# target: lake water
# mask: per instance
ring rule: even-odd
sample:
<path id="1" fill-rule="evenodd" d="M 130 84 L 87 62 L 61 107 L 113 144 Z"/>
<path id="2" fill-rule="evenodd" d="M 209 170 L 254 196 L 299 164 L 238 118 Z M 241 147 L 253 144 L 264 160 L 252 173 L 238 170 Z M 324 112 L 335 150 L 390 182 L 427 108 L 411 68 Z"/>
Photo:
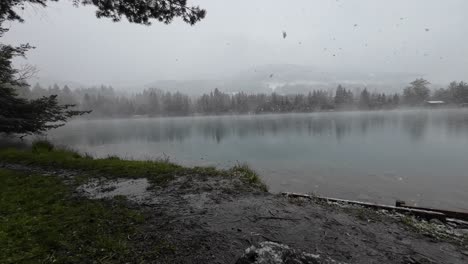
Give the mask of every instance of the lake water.
<path id="1" fill-rule="evenodd" d="M 169 157 L 171 161 L 185 165 L 211 165 L 219 167 L 230 167 L 238 163 L 246 163 L 259 172 L 272 191 L 312 192 L 321 195 L 342 198 L 393 204 L 397 198 L 416 205 L 468 210 L 468 109 L 452 110 L 415 110 L 376 112 L 341 112 L 247 116 L 185 117 L 171 118 L 153 118 L 98 120 L 77 120 L 50 133 L 49 138 L 78 150 L 102 157 L 110 155 L 138 159 L 151 159 Z"/>

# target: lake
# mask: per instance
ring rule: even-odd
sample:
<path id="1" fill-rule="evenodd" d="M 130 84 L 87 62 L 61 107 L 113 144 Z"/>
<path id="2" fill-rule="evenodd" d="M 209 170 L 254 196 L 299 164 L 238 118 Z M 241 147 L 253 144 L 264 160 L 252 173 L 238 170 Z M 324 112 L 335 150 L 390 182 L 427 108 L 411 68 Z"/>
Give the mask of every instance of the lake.
<path id="1" fill-rule="evenodd" d="M 196 166 L 208 165 L 223 168 L 230 167 L 238 163 L 247 163 L 258 172 L 273 192 L 288 191 L 310 193 L 340 198 L 394 204 L 396 199 L 402 199 L 411 204 L 444 208 L 468 210 L 468 109 L 452 109 L 448 110 L 409 110 L 362 112 L 339 112 L 245 116 L 226 116 L 92 120 L 76 120 L 59 129 L 52 131 L 48 137 L 55 142 L 101 157 L 116 155 L 124 158 L 141 159 L 168 158 L 172 161 L 183 165 Z"/>

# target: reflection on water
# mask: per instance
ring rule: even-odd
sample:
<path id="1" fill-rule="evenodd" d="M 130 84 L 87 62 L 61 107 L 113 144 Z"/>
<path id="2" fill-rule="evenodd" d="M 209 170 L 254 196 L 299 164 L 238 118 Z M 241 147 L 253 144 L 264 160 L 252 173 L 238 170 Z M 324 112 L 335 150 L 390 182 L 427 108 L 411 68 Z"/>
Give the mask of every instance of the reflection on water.
<path id="1" fill-rule="evenodd" d="M 338 197 L 391 203 L 398 198 L 426 205 L 468 209 L 468 162 L 468 110 L 412 110 L 408 111 L 328 113 L 246 116 L 231 116 L 141 119 L 97 120 L 93 121 L 78 120 L 51 133 L 50 137 L 59 142 L 98 156 L 116 155 L 140 159 L 156 158 L 166 154 L 174 161 L 188 165 L 214 165 L 222 167 L 232 166 L 237 162 L 247 162 L 261 173 L 273 191 L 292 191 L 311 192 Z"/>
<path id="2" fill-rule="evenodd" d="M 400 130 L 410 136 L 412 140 L 422 139 L 427 131 L 428 122 L 433 128 L 442 129 L 444 133 L 458 136 L 468 131 L 468 112 L 459 110 L 432 112 L 423 111 L 403 112 L 361 112 L 339 113 L 301 114 L 269 115 L 259 116 L 231 116 L 176 118 L 144 119 L 127 119 L 88 121 L 76 121 L 57 132 L 53 132 L 53 136 L 72 144 L 78 142 L 93 145 L 127 141 L 135 139 L 154 142 L 167 141 L 176 141 L 180 142 L 193 137 L 200 137 L 220 143 L 225 139 L 231 137 L 243 138 L 253 136 L 292 134 L 312 136 L 333 134 L 338 141 L 346 137 L 357 133 L 364 137 L 368 133 L 373 133 L 377 130 L 387 128 Z"/>

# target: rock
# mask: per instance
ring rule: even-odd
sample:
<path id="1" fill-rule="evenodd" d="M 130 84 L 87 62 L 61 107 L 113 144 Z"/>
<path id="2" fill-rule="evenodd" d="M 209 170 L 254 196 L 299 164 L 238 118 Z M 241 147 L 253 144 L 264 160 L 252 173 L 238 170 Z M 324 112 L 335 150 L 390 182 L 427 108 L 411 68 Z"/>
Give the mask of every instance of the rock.
<path id="1" fill-rule="evenodd" d="M 408 256 L 404 258 L 403 261 L 404 264 L 433 264 L 437 263 L 428 258 L 421 256 Z"/>
<path id="2" fill-rule="evenodd" d="M 319 264 L 338 263 L 332 259 L 328 257 L 322 257 L 317 254 L 312 254 L 300 251 L 289 247 L 289 246 L 277 243 L 276 242 L 264 241 L 250 247 L 246 249 L 245 253 L 242 257 L 237 260 L 236 264 L 284 264 Z"/>
<path id="3" fill-rule="evenodd" d="M 412 257 L 408 256 L 407 256 L 403 259 L 403 263 L 406 264 L 416 264 L 419 262 Z"/>

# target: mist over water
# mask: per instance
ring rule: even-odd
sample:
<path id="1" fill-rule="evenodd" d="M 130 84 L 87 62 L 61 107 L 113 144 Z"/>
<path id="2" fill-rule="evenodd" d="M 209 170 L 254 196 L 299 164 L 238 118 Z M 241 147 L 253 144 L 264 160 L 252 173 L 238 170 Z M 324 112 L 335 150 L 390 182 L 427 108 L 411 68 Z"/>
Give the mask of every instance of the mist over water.
<path id="1" fill-rule="evenodd" d="M 76 120 L 50 133 L 49 138 L 58 143 L 101 157 L 110 155 L 138 159 L 153 159 L 169 157 L 171 161 L 184 165 L 198 166 L 209 165 L 220 167 L 229 167 L 239 163 L 247 163 L 259 172 L 272 191 L 314 192 L 321 195 L 391 204 L 398 198 L 418 205 L 457 209 L 468 209 L 468 154 L 468 108 L 447 110 L 406 110 L 363 112 L 341 112 L 247 116 L 225 116 L 92 120 Z"/>

